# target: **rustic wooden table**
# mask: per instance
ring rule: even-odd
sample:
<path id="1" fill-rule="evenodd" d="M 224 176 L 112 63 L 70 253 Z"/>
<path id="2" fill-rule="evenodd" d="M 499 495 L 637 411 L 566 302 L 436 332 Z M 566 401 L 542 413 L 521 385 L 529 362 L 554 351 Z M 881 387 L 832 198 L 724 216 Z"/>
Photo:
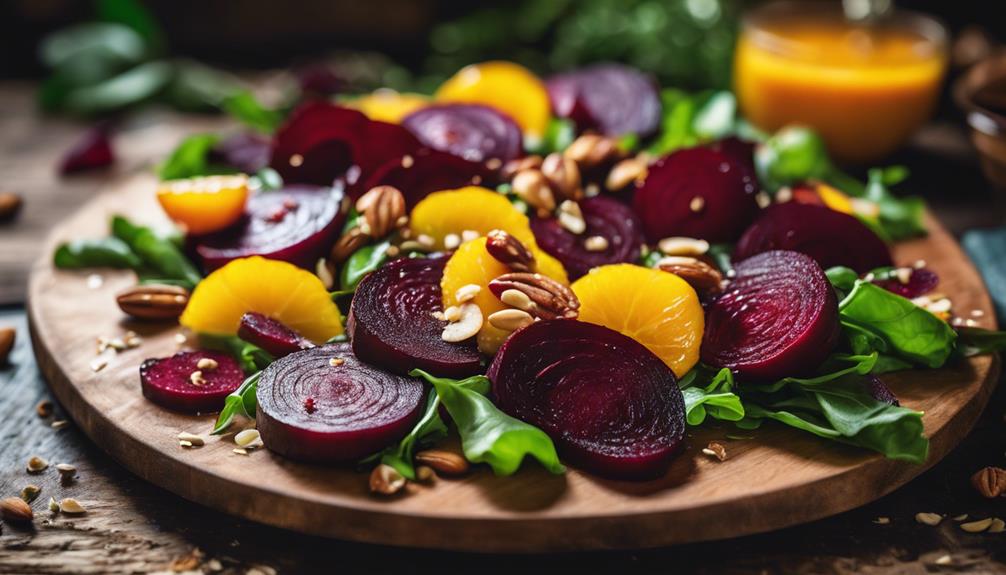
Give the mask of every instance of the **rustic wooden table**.
<path id="1" fill-rule="evenodd" d="M 0 187 L 24 194 L 27 207 L 14 225 L 0 227 L 0 304 L 0 326 L 14 325 L 19 337 L 8 366 L 0 366 L 0 496 L 16 495 L 27 482 L 43 487 L 33 527 L 0 526 L 0 573 L 144 573 L 155 572 L 232 573 L 413 572 L 417 571 L 501 573 L 570 570 L 713 574 L 828 573 L 918 574 L 939 572 L 1006 573 L 1006 534 L 968 534 L 949 518 L 936 528 L 916 523 L 917 512 L 1006 518 L 1006 499 L 984 500 L 970 487 L 969 476 L 984 465 L 1006 465 L 1005 391 L 1000 388 L 972 435 L 949 457 L 909 485 L 864 508 L 801 527 L 736 540 L 630 553 L 593 553 L 540 556 L 483 556 L 368 546 L 304 536 L 228 517 L 178 498 L 127 473 L 71 425 L 55 430 L 50 422 L 63 417 L 59 408 L 48 420 L 37 417 L 34 405 L 51 396 L 34 363 L 21 303 L 28 266 L 37 256 L 37 245 L 51 225 L 75 209 L 113 176 L 152 164 L 186 133 L 221 126 L 219 119 L 181 118 L 165 112 L 149 112 L 128 120 L 116 143 L 122 159 L 113 171 L 61 181 L 55 174 L 54 163 L 85 127 L 65 120 L 41 120 L 33 114 L 30 86 L 0 85 Z M 934 210 L 953 231 L 1002 222 L 958 129 L 949 124 L 928 128 L 902 160 L 913 168 L 913 189 L 930 197 Z M 77 481 L 62 485 L 54 471 L 36 476 L 26 474 L 25 464 L 32 455 L 77 466 Z M 49 515 L 42 503 L 50 497 L 79 497 L 91 502 L 88 514 L 75 518 Z"/>

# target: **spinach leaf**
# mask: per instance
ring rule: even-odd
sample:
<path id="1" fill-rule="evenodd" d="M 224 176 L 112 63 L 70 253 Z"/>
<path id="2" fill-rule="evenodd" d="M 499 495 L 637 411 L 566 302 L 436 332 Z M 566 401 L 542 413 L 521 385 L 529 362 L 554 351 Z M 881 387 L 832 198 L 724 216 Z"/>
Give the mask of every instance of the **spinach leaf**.
<path id="1" fill-rule="evenodd" d="M 656 156 L 667 154 L 679 149 L 694 146 L 699 143 L 699 139 L 693 128 L 694 121 L 697 111 L 697 105 L 695 99 L 685 91 L 677 89 L 663 89 L 660 94 L 662 105 L 662 114 L 660 131 L 656 139 L 647 151 Z"/>
<path id="2" fill-rule="evenodd" d="M 944 364 L 954 348 L 956 333 L 947 323 L 907 299 L 866 281 L 856 280 L 852 289 L 839 305 L 840 319 L 855 352 L 862 353 L 870 349 L 889 354 L 912 363 L 931 368 L 938 368 Z"/>
<path id="3" fill-rule="evenodd" d="M 257 385 L 261 375 L 261 371 L 257 371 L 246 378 L 239 388 L 225 398 L 225 404 L 219 415 L 211 433 L 217 435 L 225 432 L 238 415 L 250 419 L 254 419 L 257 407 Z"/>
<path id="4" fill-rule="evenodd" d="M 254 187 L 261 191 L 272 191 L 282 189 L 284 183 L 281 175 L 273 168 L 267 167 L 260 170 L 251 177 L 250 187 Z"/>
<path id="5" fill-rule="evenodd" d="M 965 357 L 1006 351 L 1006 331 L 995 331 L 972 327 L 958 327 L 956 330 L 958 335 L 957 346 L 958 353 Z"/>
<path id="6" fill-rule="evenodd" d="M 573 121 L 565 118 L 551 117 L 541 138 L 526 137 L 524 144 L 526 150 L 530 153 L 544 156 L 554 152 L 560 152 L 570 145 L 576 137 L 576 127 Z"/>
<path id="7" fill-rule="evenodd" d="M 246 342 L 235 336 L 219 334 L 198 333 L 198 337 L 201 347 L 217 350 L 227 353 L 236 359 L 246 374 L 251 374 L 262 370 L 274 361 L 273 355 L 253 344 Z"/>
<path id="8" fill-rule="evenodd" d="M 130 247 L 131 251 L 140 257 L 145 265 L 162 279 L 184 282 L 185 287 L 192 289 L 202 278 L 199 272 L 171 239 L 160 236 L 147 227 L 138 226 L 121 216 L 114 216 L 111 224 L 113 236 L 123 241 Z"/>
<path id="9" fill-rule="evenodd" d="M 114 23 L 102 22 L 78 24 L 58 31 L 45 37 L 39 45 L 39 58 L 48 67 L 59 70 L 82 64 L 102 67 L 109 70 L 140 62 L 146 57 L 147 47 L 142 37 L 129 27 Z M 110 76 L 106 76 L 93 78 L 93 83 Z"/>
<path id="10" fill-rule="evenodd" d="M 700 363 L 678 382 L 684 397 L 687 424 L 694 426 L 702 424 L 707 416 L 717 420 L 738 421 L 744 418 L 745 411 L 740 398 L 733 390 L 735 384 L 733 374 L 727 367 L 718 371 Z"/>
<path id="11" fill-rule="evenodd" d="M 247 126 L 265 134 L 272 134 L 283 120 L 283 116 L 280 112 L 264 107 L 249 90 L 239 90 L 223 99 L 222 106 L 224 111 Z"/>
<path id="12" fill-rule="evenodd" d="M 163 48 L 163 32 L 152 14 L 141 4 L 135 0 L 100 0 L 97 4 L 97 14 L 99 19 L 105 22 L 112 22 L 126 26 L 140 35 L 151 48 L 157 51 Z"/>
<path id="13" fill-rule="evenodd" d="M 897 184 L 907 177 L 907 170 L 901 165 L 882 169 L 876 168 L 868 171 L 868 182 L 863 197 L 878 206 L 880 226 L 886 236 L 894 241 L 927 234 L 924 222 L 925 203 L 921 198 L 912 196 L 899 198 L 889 191 L 889 187 Z"/>
<path id="14" fill-rule="evenodd" d="M 80 87 L 68 93 L 61 104 L 69 111 L 85 115 L 106 113 L 143 102 L 152 98 L 168 85 L 173 75 L 173 68 L 169 63 L 162 61 L 152 61 L 137 66 L 96 84 Z"/>
<path id="15" fill-rule="evenodd" d="M 460 385 L 455 380 L 435 377 L 421 370 L 412 370 L 409 375 L 423 378 L 432 384 L 443 404 L 454 421 L 461 437 L 464 454 L 469 461 L 489 464 L 496 475 L 511 475 L 517 471 L 525 457 L 529 455 L 535 458 L 551 473 L 564 473 L 564 468 L 560 462 L 552 441 L 542 430 L 504 414 L 485 396 L 491 386 L 489 380 L 482 375 L 467 379 L 467 385 Z"/>
<path id="16" fill-rule="evenodd" d="M 834 288 L 835 288 L 844 294 L 852 290 L 860 276 L 855 271 L 850 268 L 842 266 L 835 266 L 825 271 L 826 276 Z"/>
<path id="17" fill-rule="evenodd" d="M 219 110 L 227 98 L 241 89 L 240 81 L 230 74 L 195 61 L 184 59 L 177 59 L 172 61 L 175 72 L 171 83 L 164 92 L 164 99 L 173 106 L 183 111 L 196 112 L 210 112 Z"/>
<path id="18" fill-rule="evenodd" d="M 179 144 L 159 170 L 159 176 L 161 180 L 170 180 L 188 178 L 207 175 L 224 171 L 218 168 L 212 168 L 209 162 L 209 154 L 213 147 L 218 143 L 220 138 L 214 134 L 198 134 L 187 137 Z"/>
<path id="19" fill-rule="evenodd" d="M 382 266 L 388 259 L 387 252 L 391 244 L 388 240 L 375 244 L 366 245 L 355 252 L 344 263 L 340 273 L 340 292 L 354 291 L 357 286 L 364 276 Z"/>
<path id="20" fill-rule="evenodd" d="M 116 237 L 110 237 L 99 239 L 81 239 L 61 244 L 54 253 L 54 264 L 57 268 L 68 269 L 76 269 L 94 267 L 103 267 L 137 269 L 142 265 L 142 260 L 132 252 L 126 243 Z"/>
<path id="21" fill-rule="evenodd" d="M 737 99 L 731 91 L 717 91 L 708 96 L 696 112 L 692 124 L 693 131 L 700 138 L 704 140 L 714 140 L 723 138 L 736 132 L 737 108 Z"/>

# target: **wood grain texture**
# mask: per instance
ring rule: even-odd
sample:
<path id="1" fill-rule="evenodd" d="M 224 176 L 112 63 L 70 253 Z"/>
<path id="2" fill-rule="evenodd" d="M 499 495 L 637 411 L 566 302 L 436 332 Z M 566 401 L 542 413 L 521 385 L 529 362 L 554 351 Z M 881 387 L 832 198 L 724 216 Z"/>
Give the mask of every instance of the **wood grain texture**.
<path id="1" fill-rule="evenodd" d="M 303 466 L 262 451 L 247 457 L 232 454 L 230 438 L 212 439 L 201 450 L 181 450 L 174 436 L 182 430 L 206 434 L 213 418 L 171 414 L 145 401 L 139 393 L 137 367 L 143 358 L 175 352 L 174 329 L 125 322 L 111 296 L 134 281 L 129 273 L 104 273 L 104 286 L 88 290 L 84 273 L 54 271 L 44 257 L 33 270 L 29 303 L 37 359 L 55 393 L 85 433 L 133 472 L 186 498 L 254 520 L 311 533 L 348 539 L 401 545 L 485 551 L 539 551 L 591 548 L 636 548 L 721 538 L 765 531 L 812 520 L 856 507 L 891 491 L 925 470 L 775 426 L 765 426 L 749 440 L 726 440 L 732 428 L 711 426 L 691 430 L 687 448 L 664 480 L 639 484 L 601 480 L 574 472 L 556 478 L 531 465 L 513 478 L 496 478 L 484 470 L 457 481 L 441 481 L 431 488 L 418 486 L 390 502 L 367 494 L 365 476 L 345 469 Z M 997 358 L 981 357 L 941 371 L 900 373 L 886 379 L 905 405 L 926 411 L 924 422 L 931 441 L 931 464 L 939 460 L 968 432 L 988 399 L 999 367 Z M 949 236 L 933 221 L 931 238 L 900 244 L 895 258 L 903 263 L 925 258 L 944 280 L 941 287 L 961 310 L 983 310 L 985 327 L 993 327 L 990 304 L 977 274 Z M 161 221 L 151 193 L 153 180 L 138 176 L 99 198 L 55 231 L 43 253 L 50 253 L 53 243 L 71 237 L 104 234 L 109 214 L 124 211 L 144 222 Z M 95 336 L 120 334 L 134 328 L 146 338 L 141 348 L 124 352 L 100 373 L 91 372 Z M 725 443 L 731 459 L 720 464 L 699 453 L 712 439 Z"/>

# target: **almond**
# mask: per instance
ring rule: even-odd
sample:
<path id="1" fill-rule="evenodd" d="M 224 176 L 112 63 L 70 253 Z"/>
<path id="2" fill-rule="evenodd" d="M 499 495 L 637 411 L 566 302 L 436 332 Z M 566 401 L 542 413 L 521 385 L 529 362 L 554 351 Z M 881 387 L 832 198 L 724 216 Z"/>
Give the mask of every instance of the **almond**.
<path id="1" fill-rule="evenodd" d="M 537 210 L 539 214 L 548 214 L 556 208 L 556 200 L 548 180 L 540 170 L 534 169 L 529 169 L 518 172 L 511 183 L 513 191 L 517 196 L 531 207 Z"/>
<path id="2" fill-rule="evenodd" d="M 648 172 L 647 164 L 643 161 L 637 158 L 630 158 L 621 161 L 615 165 L 609 173 L 605 181 L 605 186 L 609 191 L 616 192 L 624 189 L 635 183 L 637 184 L 641 182 L 645 179 Z"/>
<path id="3" fill-rule="evenodd" d="M 371 492 L 386 495 L 392 495 L 402 490 L 405 486 L 407 481 L 405 477 L 392 466 L 385 464 L 379 464 L 372 472 L 369 478 L 369 487 Z"/>
<path id="4" fill-rule="evenodd" d="M 577 163 L 581 172 L 595 168 L 614 161 L 621 157 L 622 153 L 614 139 L 594 134 L 584 134 L 577 138 L 564 150 L 563 155 Z"/>
<path id="5" fill-rule="evenodd" d="M 569 318 L 577 318 L 580 305 L 578 298 L 568 287 L 552 279 L 540 274 L 523 272 L 515 272 L 500 276 L 489 283 L 490 290 L 494 293 L 502 294 L 509 290 L 515 290 L 523 292 L 535 306 L 525 310 L 533 316 L 540 319 Z M 507 299 L 512 299 L 512 293 Z"/>
<path id="6" fill-rule="evenodd" d="M 532 272 L 535 268 L 535 258 L 528 248 L 519 240 L 503 230 L 491 230 L 487 235 L 486 249 L 492 257 L 508 266 L 512 270 L 516 272 Z"/>
<path id="7" fill-rule="evenodd" d="M 6 364 L 15 342 L 16 332 L 15 328 L 11 327 L 0 328 L 0 366 Z"/>
<path id="8" fill-rule="evenodd" d="M 581 184 L 581 177 L 579 168 L 576 162 L 558 153 L 552 153 L 545 158 L 540 169 L 541 172 L 549 182 L 554 192 L 563 198 L 569 200 L 580 200 L 583 196 L 583 190 Z"/>
<path id="9" fill-rule="evenodd" d="M 406 221 L 406 203 L 403 193 L 393 186 L 381 185 L 373 188 L 368 191 L 357 200 L 356 208 L 362 217 L 361 231 L 372 238 L 382 238 L 388 235 Z"/>
<path id="10" fill-rule="evenodd" d="M 0 515 L 5 521 L 14 522 L 29 522 L 33 520 L 33 512 L 30 506 L 23 499 L 16 497 L 11 497 L 0 500 Z"/>
<path id="11" fill-rule="evenodd" d="M 20 195 L 10 192 L 0 192 L 0 222 L 13 220 L 20 211 L 23 201 Z"/>
<path id="12" fill-rule="evenodd" d="M 179 286 L 156 284 L 145 284 L 135 286 L 121 292 L 116 296 L 116 300 L 121 310 L 134 318 L 150 320 L 168 320 L 178 318 L 186 307 L 189 299 L 189 291 Z"/>
<path id="13" fill-rule="evenodd" d="M 458 475 L 466 473 L 470 467 L 466 459 L 460 455 L 453 452 L 442 450 L 425 450 L 416 453 L 415 458 L 417 463 L 425 465 L 442 474 L 447 475 Z"/>

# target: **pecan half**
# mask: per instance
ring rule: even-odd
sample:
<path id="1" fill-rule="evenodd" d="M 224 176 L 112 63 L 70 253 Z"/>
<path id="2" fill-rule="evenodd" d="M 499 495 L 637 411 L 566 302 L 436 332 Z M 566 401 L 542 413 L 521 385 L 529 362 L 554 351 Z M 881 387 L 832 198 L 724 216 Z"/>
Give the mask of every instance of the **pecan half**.
<path id="1" fill-rule="evenodd" d="M 519 272 L 530 272 L 534 270 L 536 265 L 534 256 L 522 242 L 505 231 L 497 229 L 490 231 L 487 235 L 486 249 L 492 257 L 504 264 L 514 271 Z"/>
<path id="2" fill-rule="evenodd" d="M 543 162 L 542 156 L 537 155 L 530 155 L 522 158 L 514 159 L 507 162 L 501 167 L 500 176 L 504 181 L 509 181 L 519 172 L 531 169 L 541 169 Z"/>
<path id="3" fill-rule="evenodd" d="M 511 183 L 514 194 L 534 209 L 540 214 L 547 214 L 556 208 L 555 197 L 548 180 L 540 170 L 534 169 L 529 169 L 518 172 Z"/>
<path id="4" fill-rule="evenodd" d="M 577 317 L 580 302 L 573 292 L 566 286 L 552 279 L 537 273 L 517 272 L 502 275 L 491 281 L 488 288 L 498 297 L 508 290 L 515 290 L 525 293 L 534 305 L 525 310 L 533 316 L 541 319 L 568 318 L 572 319 Z"/>
<path id="5" fill-rule="evenodd" d="M 723 276 L 718 270 L 709 264 L 697 258 L 684 256 L 667 256 L 657 262 L 657 267 L 662 270 L 679 276 L 700 293 L 717 293 L 722 291 Z"/>
<path id="6" fill-rule="evenodd" d="M 406 203 L 402 192 L 393 186 L 381 185 L 371 189 L 361 196 L 356 203 L 356 209 L 362 216 L 361 231 L 374 238 L 383 238 L 406 222 Z"/>
<path id="7" fill-rule="evenodd" d="M 150 320 L 166 320 L 178 318 L 187 305 L 189 298 L 189 293 L 186 289 L 177 286 L 156 284 L 146 284 L 132 287 L 118 294 L 116 300 L 121 310 L 132 317 Z"/>
<path id="8" fill-rule="evenodd" d="M 357 250 L 367 244 L 369 240 L 369 236 L 363 232 L 358 225 L 349 230 L 338 239 L 331 249 L 329 256 L 329 263 L 334 266 L 339 265 L 347 259 Z"/>
<path id="9" fill-rule="evenodd" d="M 1006 492 L 1006 470 L 996 467 L 985 467 L 973 475 L 971 479 L 972 483 L 976 489 L 982 496 L 990 499 L 997 497 Z"/>
<path id="10" fill-rule="evenodd" d="M 615 139 L 593 134 L 583 134 L 570 144 L 562 154 L 577 163 L 581 171 L 588 170 L 610 163 L 622 157 L 623 153 L 619 148 Z"/>
<path id="11" fill-rule="evenodd" d="M 540 170 L 551 185 L 552 189 L 561 197 L 568 200 L 580 200 L 583 196 L 583 190 L 581 184 L 581 177 L 579 168 L 576 162 L 558 153 L 552 153 L 545 158 L 541 166 Z"/>

